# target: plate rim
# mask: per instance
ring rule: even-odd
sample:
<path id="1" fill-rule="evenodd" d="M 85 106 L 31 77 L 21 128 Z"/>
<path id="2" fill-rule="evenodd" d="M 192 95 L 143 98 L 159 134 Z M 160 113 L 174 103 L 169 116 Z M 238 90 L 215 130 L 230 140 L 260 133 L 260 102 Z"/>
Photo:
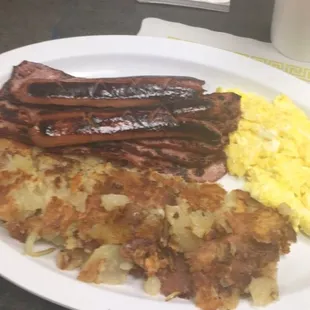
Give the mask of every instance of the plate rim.
<path id="1" fill-rule="evenodd" d="M 268 74 L 274 89 L 286 89 L 294 98 L 302 108 L 306 107 L 306 102 L 310 102 L 310 88 L 308 83 L 277 69 L 243 56 L 227 51 L 199 44 L 171 39 L 139 36 L 106 35 L 98 36 L 83 36 L 45 41 L 10 50 L 0 55 L 0 78 L 11 71 L 12 67 L 25 59 L 32 61 L 44 62 L 61 58 L 87 55 L 120 54 L 150 55 L 184 60 L 211 66 L 210 59 L 222 59 L 222 64 L 217 63 L 215 68 L 231 72 L 240 76 L 248 78 L 263 85 L 267 84 L 258 77 L 264 74 Z M 157 310 L 159 306 L 164 310 L 169 310 L 176 305 L 156 300 L 145 299 L 102 290 L 98 293 L 96 288 L 92 285 L 77 281 L 61 273 L 57 273 L 35 262 L 35 259 L 26 257 L 17 252 L 4 242 L 0 240 L 1 261 L 0 268 L 0 275 L 10 281 L 35 295 L 39 296 L 54 303 L 74 309 L 83 310 L 101 310 L 105 309 L 114 310 L 123 309 L 125 303 L 141 308 L 148 307 L 149 310 Z M 306 300 L 307 295 L 310 291 L 310 287 L 297 294 L 303 308 L 302 300 Z M 293 303 L 296 308 L 295 294 L 285 297 L 287 303 L 294 298 Z M 193 309 L 193 305 L 181 304 L 178 309 Z M 69 291 L 71 296 L 76 299 L 68 298 Z M 249 67 L 252 70 L 239 69 Z"/>

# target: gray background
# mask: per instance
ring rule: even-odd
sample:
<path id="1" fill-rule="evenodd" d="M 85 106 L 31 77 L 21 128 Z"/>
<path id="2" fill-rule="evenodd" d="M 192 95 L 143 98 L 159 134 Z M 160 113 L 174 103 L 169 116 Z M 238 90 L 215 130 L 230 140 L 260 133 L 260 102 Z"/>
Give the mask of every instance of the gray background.
<path id="1" fill-rule="evenodd" d="M 52 39 L 84 35 L 107 34 L 136 34 L 140 27 L 141 21 L 147 17 L 155 17 L 168 20 L 230 33 L 240 36 L 247 37 L 270 42 L 270 28 L 273 4 L 273 0 L 232 0 L 231 13 L 224 13 L 193 9 L 158 5 L 140 4 L 133 0 L 0 0 L 0 53 L 25 45 Z M 65 308 L 57 306 L 30 294 L 8 282 L 0 277 L 0 310 L 60 310 Z M 1 262 L 1 248 L 0 250 L 0 264 Z"/>

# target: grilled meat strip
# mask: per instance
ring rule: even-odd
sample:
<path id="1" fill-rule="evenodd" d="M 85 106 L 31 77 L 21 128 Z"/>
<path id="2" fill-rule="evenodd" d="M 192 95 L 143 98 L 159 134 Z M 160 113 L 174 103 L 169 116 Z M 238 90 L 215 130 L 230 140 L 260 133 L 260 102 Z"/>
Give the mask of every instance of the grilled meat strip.
<path id="1" fill-rule="evenodd" d="M 216 145 L 208 144 L 204 142 L 178 139 L 143 139 L 141 140 L 137 140 L 118 142 L 114 145 L 123 145 L 120 147 L 134 152 L 135 153 L 153 158 L 168 160 L 189 167 L 195 167 L 202 166 L 209 162 L 212 157 L 218 158 L 218 153 L 222 146 L 223 145 Z M 0 135 L 4 137 L 8 135 L 13 137 L 15 140 L 19 140 L 25 143 L 32 144 L 30 139 L 28 136 L 28 127 L 31 128 L 42 112 L 46 116 L 41 109 L 30 109 L 23 107 L 19 107 L 6 101 L 0 101 L 0 110 L 1 124 Z M 88 146 L 97 148 L 101 146 L 105 147 L 107 143 L 98 143 Z M 53 114 L 49 113 L 48 115 L 53 115 L 58 120 L 58 114 Z"/>
<path id="2" fill-rule="evenodd" d="M 10 101 L 0 101 L 0 135 L 26 143 L 43 147 L 48 147 L 50 152 L 78 155 L 95 155 L 111 161 L 128 164 L 143 169 L 151 168 L 161 173 L 177 175 L 189 181 L 206 182 L 214 182 L 226 174 L 225 155 L 222 150 L 227 141 L 227 135 L 237 128 L 240 115 L 240 97 L 233 93 L 215 93 L 203 96 L 202 81 L 189 78 L 159 77 L 161 85 L 157 84 L 157 77 L 145 77 L 110 79 L 80 79 L 41 64 L 25 61 L 13 69 L 12 77 L 1 90 L 1 97 Z M 30 99 L 46 96 L 47 101 L 30 102 L 19 99 L 17 95 L 26 84 Z M 103 87 L 103 82 L 118 82 L 118 88 Z M 52 102 L 56 99 L 68 101 L 73 99 L 75 96 L 77 104 Z M 103 101 L 113 101 L 113 105 L 99 103 Z M 85 104 L 81 103 L 85 99 L 94 102 Z M 97 90 L 102 96 L 97 97 Z M 139 101 L 137 109 L 135 101 Z"/>
<path id="3" fill-rule="evenodd" d="M 121 143 L 97 143 L 92 145 L 92 147 L 88 146 L 82 146 L 59 148 L 52 148 L 48 151 L 64 155 L 76 155 L 101 157 L 105 159 L 119 164 L 130 165 L 139 169 L 152 169 L 160 173 L 168 175 L 180 176 L 189 182 L 215 182 L 224 176 L 227 172 L 226 161 L 224 153 L 219 153 L 216 159 L 202 166 L 194 168 L 190 168 L 176 164 L 170 161 L 150 158 L 140 153 L 138 149 L 134 153 L 132 149 L 128 150 L 123 149 Z"/>
<path id="4" fill-rule="evenodd" d="M 196 141 L 183 139 L 171 138 L 166 138 L 162 139 L 143 139 L 135 140 L 135 142 L 145 146 L 147 146 L 151 148 L 163 148 L 167 149 L 184 151 L 185 150 L 189 152 L 191 152 L 208 155 L 208 154 L 216 152 L 220 150 L 220 149 L 224 146 L 220 145 L 215 146 L 201 141 Z"/>
<path id="5" fill-rule="evenodd" d="M 113 107 L 125 107 L 141 106 L 151 104 L 164 98 L 180 98 L 187 99 L 196 97 L 204 92 L 203 87 L 204 81 L 189 77 L 163 76 L 145 76 L 114 78 L 104 78 L 94 79 L 73 77 L 61 71 L 40 64 L 24 61 L 20 65 L 15 67 L 8 85 L 8 89 L 11 96 L 19 102 L 30 104 L 74 106 Z"/>
<path id="6" fill-rule="evenodd" d="M 122 142 L 112 143 L 96 143 L 85 146 L 81 146 L 58 148 L 51 148 L 47 151 L 64 155 L 90 155 L 100 157 L 104 159 L 118 164 L 135 167 L 139 169 L 152 169 L 157 172 L 181 177 L 190 182 L 215 182 L 227 173 L 227 169 L 225 163 L 227 159 L 223 159 L 224 153 L 219 152 L 211 161 L 211 157 L 203 164 L 199 161 L 200 167 L 187 168 L 185 164 L 191 159 L 187 158 L 181 165 L 181 160 L 185 155 L 180 154 L 179 158 L 174 157 L 175 163 L 167 160 L 167 155 L 163 154 L 161 159 L 147 157 L 146 154 L 140 154 L 138 147 L 134 154 L 132 145 L 131 151 L 122 149 Z M 29 138 L 28 133 L 28 126 L 17 124 L 0 119 L 0 137 L 12 139 L 32 146 L 32 142 Z M 170 154 L 169 159 L 173 158 Z M 180 164 L 176 164 L 175 162 L 180 162 Z"/>
<path id="7" fill-rule="evenodd" d="M 150 104 L 154 104 L 159 101 L 167 105 L 171 106 L 171 112 L 175 115 L 180 115 L 191 118 L 213 120 L 226 120 L 235 118 L 240 116 L 240 96 L 234 93 L 214 93 L 206 95 L 202 95 L 203 91 L 202 86 L 204 82 L 193 78 L 181 77 L 131 77 L 111 79 L 104 79 L 108 81 L 119 81 L 120 86 L 125 91 L 120 91 L 120 88 L 114 87 L 103 92 L 103 96 L 106 96 L 108 101 L 113 100 L 112 105 L 108 104 L 104 105 L 98 104 L 100 99 L 96 98 L 96 88 L 98 92 L 101 84 L 98 82 L 98 86 L 89 86 L 93 80 L 98 81 L 102 79 L 84 79 L 74 77 L 59 70 L 37 63 L 25 61 L 14 68 L 11 78 L 5 85 L 2 92 L 2 97 L 12 97 L 23 103 L 34 103 L 40 105 L 52 104 L 71 107 L 83 105 L 81 100 L 90 100 L 87 98 L 93 96 L 95 103 L 87 103 L 86 106 L 91 107 L 110 107 L 125 108 L 130 106 L 143 105 L 145 100 Z M 28 83 L 30 88 L 29 100 L 34 102 L 29 102 L 15 95 Z M 69 101 L 71 96 L 65 93 L 70 91 L 75 92 L 76 97 L 73 103 Z M 31 95 L 31 89 L 36 93 L 46 97 L 41 100 L 34 94 Z M 127 99 L 138 101 L 140 103 L 127 105 Z M 54 102 L 56 99 L 62 100 L 61 97 L 68 102 L 63 104 Z M 148 88 L 154 87 L 156 90 L 148 92 L 143 86 L 145 83 Z M 65 88 L 70 83 L 77 85 L 70 89 Z M 184 89 L 186 89 L 193 95 L 184 95 Z M 166 87 L 155 84 L 160 82 L 166 85 Z M 133 83 L 133 87 L 125 86 L 129 83 Z M 30 81 L 42 81 L 36 84 Z M 42 87 L 42 83 L 45 83 L 46 87 Z M 122 104 L 115 104 L 118 100 Z M 89 81 L 84 83 L 78 80 Z M 56 95 L 51 95 L 52 90 Z M 62 81 L 68 84 L 62 85 Z M 182 84 L 188 84 L 187 88 Z"/>
<path id="8" fill-rule="evenodd" d="M 153 159 L 167 161 L 186 167 L 194 167 L 198 168 L 205 167 L 215 161 L 226 158 L 224 150 L 216 153 L 211 153 L 206 155 L 185 151 L 169 149 L 157 149 L 141 145 L 135 141 L 131 142 L 122 141 L 120 142 L 112 142 L 94 143 L 90 145 L 86 145 L 66 147 L 51 148 L 47 151 L 55 153 L 77 155 L 96 155 L 105 159 L 111 160 L 115 160 L 116 156 L 120 156 L 120 160 L 127 160 L 127 154 L 132 154 Z"/>
<path id="9" fill-rule="evenodd" d="M 226 158 L 224 151 L 220 151 L 217 153 L 210 153 L 207 155 L 199 154 L 185 150 L 176 150 L 165 148 L 153 148 L 138 144 L 140 143 L 135 141 L 131 142 L 126 142 L 121 142 L 123 149 L 130 151 L 133 153 L 137 153 L 151 158 L 158 159 L 162 159 L 166 160 L 188 167 L 204 167 L 218 159 Z"/>
<path id="10" fill-rule="evenodd" d="M 35 126 L 29 130 L 30 137 L 34 144 L 41 147 L 48 147 L 65 146 L 90 143 L 104 141 L 109 141 L 130 140 L 142 138 L 159 138 L 172 137 L 189 138 L 196 140 L 204 141 L 213 145 L 222 144 L 222 135 L 220 131 L 209 122 L 183 118 L 175 119 L 165 107 L 157 107 L 156 108 L 132 109 L 125 111 L 105 112 L 63 112 L 55 113 L 51 115 L 41 116 Z"/>
<path id="11" fill-rule="evenodd" d="M 177 100 L 171 101 L 166 105 L 172 108 L 170 108 L 173 115 L 178 116 L 195 119 L 214 120 L 218 122 L 222 121 L 223 124 L 225 121 L 239 118 L 241 114 L 240 101 L 241 97 L 233 92 L 219 93 L 216 92 L 211 94 L 207 94 L 191 100 Z"/>
<path id="12" fill-rule="evenodd" d="M 158 139 L 155 138 L 151 139 L 142 139 L 134 140 L 134 142 L 139 144 L 150 148 L 175 150 L 184 152 L 185 151 L 195 153 L 204 154 L 208 155 L 208 154 L 216 152 L 222 148 L 222 145 L 212 145 L 206 142 L 189 140 L 184 139 L 170 138 Z M 10 127 L 12 128 L 16 125 L 21 125 L 29 126 L 29 128 L 35 125 L 37 121 L 40 116 L 52 115 L 56 112 L 49 109 L 37 108 L 28 108 L 24 106 L 18 106 L 11 103 L 6 100 L 2 100 L 0 103 L 0 122 L 2 123 L 4 120 L 11 123 Z M 28 129 L 23 126 L 23 133 L 28 134 Z M 211 121 L 212 125 L 213 123 L 219 130 L 219 126 L 216 123 Z M 5 135 L 2 135 L 0 129 L 0 135 L 5 137 Z M 29 143 L 32 143 L 28 137 Z M 15 137 L 19 137 L 16 134 Z M 233 120 L 236 121 L 237 124 L 237 120 Z M 21 126 L 18 128 L 22 128 Z"/>
<path id="13" fill-rule="evenodd" d="M 169 149 L 169 143 L 166 148 L 156 148 L 141 144 L 139 139 L 130 141 L 104 142 L 94 143 L 83 145 L 49 148 L 49 152 L 55 153 L 79 155 L 92 155 L 101 157 L 107 160 L 118 160 L 120 163 L 125 161 L 137 166 L 139 166 L 138 162 L 144 161 L 143 157 L 147 157 L 151 160 L 167 161 L 186 167 L 203 168 L 215 161 L 222 159 L 225 159 L 225 154 L 219 147 L 217 152 L 209 152 L 208 154 L 204 154 L 187 151 L 180 145 L 179 149 Z M 0 118 L 0 137 L 7 137 L 33 146 L 33 143 L 28 135 L 29 127 L 25 125 L 7 121 Z M 190 141 L 180 140 L 183 144 L 190 143 Z M 204 143 L 200 142 L 196 144 L 204 145 Z M 206 144 L 204 148 L 208 148 Z"/>
<path id="14" fill-rule="evenodd" d="M 179 115 L 183 117 L 199 119 L 214 120 L 229 120 L 239 117 L 241 113 L 240 108 L 240 96 L 234 93 L 214 93 L 206 95 L 202 95 L 202 87 L 195 84 L 202 84 L 202 81 L 190 78 L 188 83 L 191 90 L 197 92 L 197 96 L 181 96 L 182 88 L 179 84 L 184 82 L 188 78 L 180 77 L 130 77 L 118 79 L 129 79 L 133 80 L 137 79 L 135 86 L 127 89 L 130 92 L 136 89 L 145 94 L 141 94 L 138 105 L 144 105 L 143 101 L 148 100 L 148 104 L 155 104 L 159 102 L 171 107 L 171 111 L 175 116 Z M 49 67 L 42 64 L 24 61 L 18 66 L 14 67 L 11 78 L 4 86 L 1 92 L 2 98 L 7 97 L 13 101 L 17 98 L 20 103 L 30 103 L 26 100 L 18 99 L 14 94 L 19 92 L 20 89 L 24 87 L 25 81 L 32 81 L 37 80 L 42 81 L 54 81 L 59 84 L 54 90 L 61 95 L 65 90 L 61 85 L 62 80 L 68 81 L 74 79 L 78 80 L 81 78 L 76 78 L 61 71 Z M 171 80 L 169 87 L 175 87 L 176 91 L 169 94 L 166 88 L 167 95 L 160 95 L 159 91 L 153 94 L 147 93 L 145 89 L 141 88 L 141 82 L 144 79 L 149 82 L 161 79 Z M 137 105 L 127 105 L 124 101 L 127 101 L 125 93 L 113 94 L 118 91 L 118 88 L 113 88 L 109 93 L 109 100 L 114 100 L 112 106 L 119 108 L 124 108 Z M 58 106 L 53 102 L 46 102 L 30 96 L 30 100 L 35 100 L 37 105 L 41 105 L 52 104 Z M 74 104 L 60 104 L 60 106 L 71 108 L 75 106 L 83 106 L 77 97 Z M 85 90 L 83 85 L 80 90 L 74 89 L 83 100 Z M 98 104 L 99 107 L 111 107 L 111 104 L 103 105 Z M 115 104 L 116 100 L 121 100 L 121 104 Z M 94 107 L 94 104 L 87 104 L 88 107 Z M 33 83 L 31 87 L 37 88 Z M 135 100 L 139 98 L 130 98 Z M 155 99 L 151 99 L 152 95 Z"/>
<path id="15" fill-rule="evenodd" d="M 29 108 L 22 105 L 15 105 L 6 100 L 2 100 L 0 103 L 0 118 L 17 124 L 31 126 L 35 125 L 40 117 L 41 116 L 47 117 L 49 115 L 53 115 L 61 111 L 58 109 L 52 109 L 43 107 L 37 108 Z M 214 145 L 205 142 L 172 138 L 158 139 L 154 138 L 152 139 L 139 139 L 139 141 L 134 141 L 140 144 L 154 148 L 163 148 L 183 151 L 186 150 L 186 151 L 204 154 L 208 154 L 211 152 L 215 152 L 223 146 L 221 145 Z M 222 134 L 224 136 L 237 129 L 239 117 L 225 121 L 217 120 L 210 120 L 210 123 L 216 127 Z M 82 111 L 94 111 L 84 107 Z M 74 109 L 75 112 L 82 110 L 80 109 Z M 95 109 L 95 111 L 101 111 L 103 110 Z"/>
<path id="16" fill-rule="evenodd" d="M 87 112 L 78 110 L 72 111 L 49 111 L 38 109 L 31 109 L 21 106 L 17 106 L 5 101 L 0 101 L 0 116 L 7 121 L 32 127 L 29 131 L 30 137 L 34 144 L 41 147 L 52 147 L 90 143 L 100 141 L 127 140 L 150 137 L 178 137 L 191 138 L 199 140 L 203 140 L 214 146 L 222 143 L 222 136 L 219 130 L 209 122 L 193 120 L 179 117 L 177 120 L 165 107 L 144 108 L 125 110 L 116 110 Z"/>
<path id="17" fill-rule="evenodd" d="M 201 101 L 207 101 L 211 102 L 209 106 L 210 108 L 208 113 L 202 111 L 195 110 L 196 106 L 192 105 L 192 112 L 188 112 L 190 108 L 189 103 L 192 101 L 180 101 L 173 103 L 172 107 L 165 104 L 154 105 L 154 109 L 157 106 L 165 106 L 171 113 L 174 117 L 179 118 L 200 119 L 209 121 L 225 135 L 237 129 L 238 124 L 241 113 L 240 108 L 240 97 L 236 97 L 231 93 L 224 93 L 223 95 L 219 94 L 212 94 L 204 96 L 204 98 L 209 97 L 213 99 L 208 100 L 202 99 Z M 53 108 L 49 106 L 33 107 L 30 108 L 24 105 L 17 105 L 3 99 L 0 103 L 0 112 L 3 118 L 22 124 L 35 124 L 39 116 L 52 115 L 56 112 L 63 112 L 67 111 L 74 112 L 80 111 L 91 112 L 112 112 L 116 109 L 95 109 L 82 107 L 78 108 L 54 106 Z M 216 97 L 223 97 L 226 98 L 223 103 Z M 208 109 L 207 104 L 204 108 Z M 197 102 L 193 102 L 195 105 Z M 186 103 L 186 109 L 184 107 Z"/>

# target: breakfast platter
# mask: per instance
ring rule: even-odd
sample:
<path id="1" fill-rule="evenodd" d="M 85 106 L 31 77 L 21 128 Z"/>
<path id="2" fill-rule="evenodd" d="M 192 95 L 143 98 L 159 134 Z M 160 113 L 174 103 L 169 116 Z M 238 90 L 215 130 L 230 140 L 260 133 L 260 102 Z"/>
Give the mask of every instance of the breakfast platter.
<path id="1" fill-rule="evenodd" d="M 120 310 L 130 306 L 140 309 L 193 309 L 197 307 L 204 310 L 249 310 L 261 305 L 270 310 L 308 309 L 310 288 L 310 155 L 310 89 L 308 84 L 280 71 L 238 55 L 197 44 L 158 38 L 123 36 L 89 36 L 49 41 L 20 48 L 0 55 L 0 220 L 0 275 L 34 294 L 66 307 L 79 310 Z"/>

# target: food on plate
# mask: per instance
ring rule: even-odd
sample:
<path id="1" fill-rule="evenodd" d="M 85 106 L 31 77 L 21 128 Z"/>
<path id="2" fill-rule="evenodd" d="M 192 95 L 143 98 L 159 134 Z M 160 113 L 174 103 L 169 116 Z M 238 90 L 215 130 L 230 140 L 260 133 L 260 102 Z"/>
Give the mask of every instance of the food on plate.
<path id="1" fill-rule="evenodd" d="M 36 251 L 35 243 L 43 239 L 59 249 L 56 263 L 59 268 L 65 270 L 79 269 L 78 279 L 84 282 L 118 284 L 124 283 L 130 274 L 143 280 L 145 291 L 152 295 L 163 293 L 169 301 L 173 297 L 193 298 L 197 306 L 204 310 L 235 309 L 242 294 L 251 296 L 255 305 L 264 305 L 278 298 L 276 275 L 280 255 L 289 253 L 291 243 L 295 242 L 296 234 L 288 219 L 273 208 L 268 208 L 251 198 L 248 193 L 238 190 L 227 193 L 219 184 L 189 183 L 180 178 L 166 176 L 150 170 L 136 171 L 113 165 L 97 157 L 87 156 L 68 156 L 48 153 L 42 149 L 6 139 L 0 139 L 0 217 L 11 236 L 25 243 L 25 252 L 35 257 L 52 252 L 50 246 L 44 251 Z"/>
<path id="2" fill-rule="evenodd" d="M 154 76 L 92 79 L 79 78 L 41 64 L 25 61 L 14 68 L 11 76 L 0 92 L 0 218 L 12 237 L 25 243 L 25 253 L 34 257 L 51 254 L 58 247 L 56 263 L 61 270 L 78 270 L 78 280 L 90 283 L 123 284 L 130 274 L 144 281 L 144 290 L 151 295 L 164 294 L 167 301 L 177 297 L 194 299 L 197 306 L 204 310 L 233 310 L 243 295 L 251 296 L 255 305 L 265 305 L 278 298 L 277 266 L 280 256 L 289 253 L 291 244 L 296 241 L 296 234 L 289 219 L 290 215 L 269 207 L 270 201 L 261 203 L 251 198 L 249 193 L 239 190 L 228 192 L 215 182 L 225 175 L 227 158 L 232 173 L 235 158 L 242 154 L 235 142 L 247 116 L 243 93 L 243 116 L 240 125 L 241 111 L 240 95 L 235 91 L 206 94 L 201 80 L 189 77 Z M 51 244 L 44 251 L 37 251 L 35 245 L 41 239 Z"/>
<path id="3" fill-rule="evenodd" d="M 72 112 L 66 113 L 62 112 L 40 117 L 36 125 L 29 129 L 29 134 L 30 138 L 35 145 L 42 147 L 55 147 L 60 146 L 84 144 L 103 141 L 115 141 L 132 140 L 150 138 L 161 138 L 172 137 L 197 140 L 206 142 L 212 145 L 223 144 L 221 132 L 209 122 L 189 119 L 177 119 L 171 116 L 166 108 L 158 107 L 149 111 L 144 109 L 116 112 Z"/>
<path id="4" fill-rule="evenodd" d="M 31 104 L 50 105 L 48 104 L 71 106 L 118 107 L 122 104 L 125 108 L 130 107 L 151 104 L 164 98 L 168 99 L 173 97 L 188 99 L 194 98 L 198 95 L 203 93 L 203 87 L 204 81 L 189 77 L 155 76 L 146 76 L 115 78 L 107 78 L 91 79 L 74 77 L 61 71 L 50 68 L 41 64 L 24 61 L 18 66 L 14 67 L 12 76 L 5 88 L 16 101 Z"/>
<path id="5" fill-rule="evenodd" d="M 128 161 L 132 160 L 129 154 L 135 154 L 143 158 L 148 158 L 149 157 L 154 159 L 163 160 L 167 159 L 173 163 L 179 164 L 188 167 L 197 167 L 197 165 L 206 165 L 217 160 L 226 158 L 223 150 L 216 153 L 205 154 L 205 155 L 191 152 L 161 148 L 163 149 L 158 149 L 132 142 L 122 141 L 123 142 L 99 143 L 95 143 L 91 146 L 84 145 L 82 146 L 62 147 L 49 149 L 49 152 L 61 154 L 91 155 L 96 156 L 96 155 L 111 160 L 118 154 L 123 154 L 124 159 L 128 158 Z M 139 168 L 139 159 L 135 166 Z M 133 159 L 136 159 L 135 155 Z"/>
<path id="6" fill-rule="evenodd" d="M 134 167 L 141 169 L 152 169 L 162 173 L 180 176 L 189 181 L 214 182 L 226 174 L 226 156 L 224 150 L 229 134 L 237 128 L 240 116 L 240 96 L 234 93 L 222 93 L 204 94 L 202 81 L 189 77 L 134 77 L 92 80 L 72 77 L 63 72 L 38 63 L 24 61 L 15 67 L 10 78 L 0 93 L 0 136 L 43 148 L 48 148 L 51 153 L 77 155 L 86 154 L 103 158 L 123 166 Z M 104 84 L 110 92 L 104 99 L 84 93 L 97 85 L 101 89 Z M 44 92 L 45 100 L 28 91 L 26 96 L 19 96 L 25 89 L 37 85 L 38 78 L 40 82 L 40 91 Z M 69 80 L 72 84 L 70 90 L 77 96 L 64 96 L 62 92 L 70 91 L 64 86 Z M 185 95 L 184 91 L 192 91 L 191 95 Z M 113 83 L 117 86 L 111 88 L 109 83 Z M 59 88 L 54 88 L 56 80 Z M 48 92 L 58 91 L 56 95 Z M 129 92 L 134 92 L 131 98 Z M 145 94 L 143 99 L 141 93 Z"/>
<path id="7" fill-rule="evenodd" d="M 230 142 L 226 149 L 228 159 L 227 164 L 230 173 L 239 177 L 245 177 L 245 189 L 250 192 L 252 196 L 263 204 L 277 208 L 289 216 L 296 231 L 300 229 L 310 236 L 310 120 L 302 110 L 295 106 L 291 99 L 284 95 L 279 95 L 271 102 L 262 97 L 249 93 L 243 93 L 238 90 L 232 90 L 242 96 L 241 103 L 242 115 L 239 125 L 238 130 L 230 135 Z"/>

